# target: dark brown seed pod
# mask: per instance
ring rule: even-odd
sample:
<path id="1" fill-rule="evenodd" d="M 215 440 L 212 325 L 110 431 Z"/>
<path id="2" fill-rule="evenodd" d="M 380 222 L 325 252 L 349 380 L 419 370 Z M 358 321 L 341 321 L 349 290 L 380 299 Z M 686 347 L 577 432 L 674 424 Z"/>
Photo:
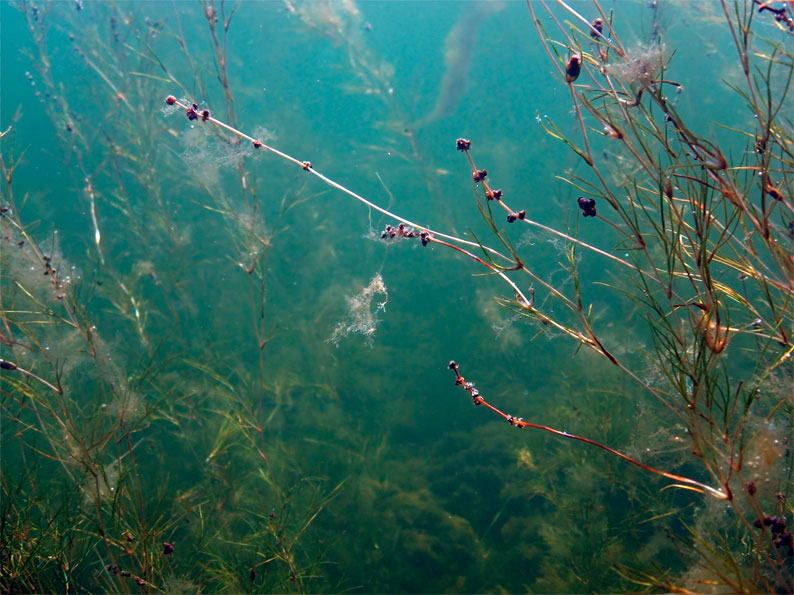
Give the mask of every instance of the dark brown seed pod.
<path id="1" fill-rule="evenodd" d="M 571 83 L 575 81 L 579 77 L 581 70 L 581 57 L 578 55 L 574 55 L 569 58 L 566 64 L 565 69 L 565 78 L 566 82 Z"/>

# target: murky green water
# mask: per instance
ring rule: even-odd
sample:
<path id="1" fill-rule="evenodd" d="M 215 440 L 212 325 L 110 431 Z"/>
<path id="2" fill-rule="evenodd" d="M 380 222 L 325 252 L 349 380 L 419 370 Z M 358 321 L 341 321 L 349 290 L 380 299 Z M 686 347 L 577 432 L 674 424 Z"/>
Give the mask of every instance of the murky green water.
<path id="1" fill-rule="evenodd" d="M 513 298 L 512 289 L 469 258 L 436 244 L 379 239 L 386 224 L 397 224 L 282 159 L 163 108 L 171 93 L 287 153 L 399 216 L 440 231 L 494 243 L 473 199 L 470 168 L 454 139 L 469 138 L 477 165 L 527 217 L 591 242 L 610 241 L 610 230 L 577 216 L 576 190 L 559 178 L 584 173 L 584 163 L 537 124 L 546 115 L 570 135 L 577 131 L 567 87 L 557 82 L 524 3 L 241 2 L 216 5 L 218 39 L 229 77 L 226 96 L 205 8 L 198 2 L 83 2 L 2 4 L 2 104 L 3 154 L 7 165 L 25 153 L 13 178 L 13 196 L 30 242 L 4 242 L 3 311 L 15 310 L 31 293 L 50 318 L 16 312 L 8 318 L 26 318 L 25 331 L 3 329 L 2 357 L 51 381 L 61 370 L 64 398 L 32 381 L 38 396 L 18 400 L 6 377 L 2 442 L 4 499 L 28 514 L 30 535 L 12 534 L 19 541 L 47 533 L 56 556 L 40 563 L 41 583 L 57 590 L 136 590 L 135 575 L 152 591 L 583 592 L 635 589 L 614 567 L 662 568 L 676 576 L 690 566 L 668 535 L 696 519 L 705 496 L 663 488 L 668 482 L 594 448 L 537 431 L 513 429 L 458 388 L 446 364 L 453 358 L 493 405 L 526 419 L 596 440 L 659 467 L 697 475 L 678 425 L 603 358 L 495 303 L 493 297 Z M 723 83 L 739 80 L 729 33 L 716 25 L 719 6 L 607 2 L 626 43 L 647 44 L 656 22 L 682 91 L 677 108 L 685 115 L 703 114 L 701 135 L 720 134 L 711 119 L 745 125 L 748 115 Z M 593 304 L 600 337 L 649 383 L 655 372 L 645 359 L 650 339 L 633 303 L 596 282 L 623 287 L 632 281 L 595 254 L 577 255 L 586 301 Z M 497 218 L 536 276 L 570 292 L 564 241 L 520 223 L 508 225 L 500 211 Z M 85 316 L 70 326 L 48 278 L 23 255 L 32 240 L 40 244 Z M 617 182 L 632 172 L 624 155 L 606 143 L 597 150 Z M 564 319 L 565 311 L 534 281 L 537 302 Z M 361 292 L 380 274 L 382 292 Z"/>

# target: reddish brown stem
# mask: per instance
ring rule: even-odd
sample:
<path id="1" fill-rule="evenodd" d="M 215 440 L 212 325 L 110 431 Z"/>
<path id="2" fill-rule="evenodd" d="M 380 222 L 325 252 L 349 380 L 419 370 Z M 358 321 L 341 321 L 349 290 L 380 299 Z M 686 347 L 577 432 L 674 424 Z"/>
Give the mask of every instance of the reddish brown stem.
<path id="1" fill-rule="evenodd" d="M 731 491 L 725 492 L 689 478 L 659 470 L 643 463 L 607 446 L 592 440 L 549 427 L 532 423 L 505 413 L 489 403 L 482 397 L 472 382 L 467 382 L 460 373 L 457 363 L 451 360 L 448 367 L 456 374 L 456 385 L 461 386 L 470 393 L 475 405 L 482 405 L 501 416 L 513 426 L 520 428 L 529 427 L 549 432 L 567 438 L 583 442 L 602 449 L 627 461 L 645 470 L 662 476 L 685 485 L 673 484 L 674 486 L 692 490 L 710 495 L 719 499 L 726 500 L 732 499 Z"/>

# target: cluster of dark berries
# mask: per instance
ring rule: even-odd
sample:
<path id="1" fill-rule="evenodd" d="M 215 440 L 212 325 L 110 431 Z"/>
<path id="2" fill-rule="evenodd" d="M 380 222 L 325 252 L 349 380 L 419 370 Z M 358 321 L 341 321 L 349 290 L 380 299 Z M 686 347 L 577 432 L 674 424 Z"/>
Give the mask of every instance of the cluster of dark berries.
<path id="1" fill-rule="evenodd" d="M 477 170 L 473 172 L 472 177 L 474 182 L 481 182 L 485 180 L 487 176 L 487 170 L 483 169 L 481 170 Z"/>
<path id="2" fill-rule="evenodd" d="M 463 377 L 458 374 L 456 369 L 455 369 L 457 377 L 456 380 L 456 385 L 461 386 L 470 393 L 472 398 L 474 406 L 479 406 L 482 402 L 479 391 L 475 387 L 473 382 L 465 381 Z"/>
<path id="3" fill-rule="evenodd" d="M 596 210 L 596 203 L 595 199 L 582 197 L 579 197 L 577 200 L 578 205 L 581 210 L 584 217 L 594 217 L 597 215 Z"/>
<path id="4" fill-rule="evenodd" d="M 411 238 L 416 238 L 419 234 L 405 224 L 405 223 L 401 223 L 396 227 L 387 224 L 381 235 L 381 239 Z"/>
<path id="5" fill-rule="evenodd" d="M 519 429 L 523 428 L 524 424 L 523 423 L 523 418 L 517 418 L 511 415 L 508 415 L 506 419 L 511 426 L 514 426 L 519 428 Z"/>
<path id="6" fill-rule="evenodd" d="M 596 18 L 591 24 L 592 29 L 590 34 L 593 39 L 597 39 L 602 36 L 603 28 L 603 20 L 600 18 Z"/>
<path id="7" fill-rule="evenodd" d="M 765 515 L 762 519 L 758 519 L 752 524 L 759 529 L 763 526 L 769 527 L 773 537 L 773 543 L 778 548 L 787 548 L 787 553 L 790 557 L 794 556 L 794 535 L 786 530 L 786 520 L 781 516 L 772 517 Z"/>
<path id="8" fill-rule="evenodd" d="M 784 13 L 776 13 L 775 19 L 777 22 L 782 23 L 787 27 L 790 32 L 794 32 L 794 18 L 790 17 Z"/>
<path id="9" fill-rule="evenodd" d="M 406 238 L 410 239 L 419 237 L 423 246 L 426 246 L 430 240 L 430 235 L 427 231 L 417 232 L 412 228 L 401 222 L 395 227 L 391 225 L 387 225 L 380 235 L 381 239 L 391 239 Z"/>
<path id="10" fill-rule="evenodd" d="M 448 364 L 448 368 L 456 374 L 456 378 L 455 382 L 456 386 L 461 386 L 470 393 L 474 405 L 479 406 L 484 402 L 479 392 L 475 387 L 473 382 L 467 382 L 459 372 L 457 363 L 453 360 Z"/>
<path id="11" fill-rule="evenodd" d="M 471 146 L 471 141 L 463 138 L 458 138 L 456 141 L 456 149 L 460 151 L 468 151 Z"/>
<path id="12" fill-rule="evenodd" d="M 496 190 L 487 190 L 485 194 L 486 194 L 487 201 L 488 200 L 494 200 L 498 201 L 501 200 L 503 194 L 502 190 L 498 189 L 494 189 Z"/>
<path id="13" fill-rule="evenodd" d="M 106 567 L 108 571 L 114 574 L 122 577 L 134 579 L 138 586 L 147 586 L 147 582 L 142 578 L 138 576 L 132 575 L 129 571 L 120 569 L 118 565 L 114 564 Z"/>
<path id="14" fill-rule="evenodd" d="M 789 29 L 787 30 L 794 32 L 794 18 L 790 17 L 787 12 L 787 6 L 783 6 L 779 8 L 772 7 L 770 2 L 761 2 L 761 0 L 753 0 L 760 7 L 758 12 L 769 11 L 775 13 L 775 21 L 783 25 Z"/>
<path id="15" fill-rule="evenodd" d="M 52 267 L 51 263 L 52 257 L 48 255 L 43 255 L 43 261 L 45 269 L 43 274 L 46 276 L 53 275 L 58 271 Z"/>
<path id="16" fill-rule="evenodd" d="M 510 223 L 514 222 L 518 219 L 519 220 L 523 220 L 526 218 L 526 214 L 525 209 L 517 212 L 512 212 L 507 215 L 507 221 Z"/>
<path id="17" fill-rule="evenodd" d="M 200 118 L 202 122 L 206 122 L 210 117 L 210 111 L 206 109 L 199 111 L 199 106 L 194 102 L 186 111 L 186 116 L 191 122 Z"/>
<path id="18" fill-rule="evenodd" d="M 125 570 L 121 570 L 118 565 L 115 564 L 107 566 L 107 570 L 114 574 L 119 575 L 123 577 L 130 577 L 131 573 Z"/>

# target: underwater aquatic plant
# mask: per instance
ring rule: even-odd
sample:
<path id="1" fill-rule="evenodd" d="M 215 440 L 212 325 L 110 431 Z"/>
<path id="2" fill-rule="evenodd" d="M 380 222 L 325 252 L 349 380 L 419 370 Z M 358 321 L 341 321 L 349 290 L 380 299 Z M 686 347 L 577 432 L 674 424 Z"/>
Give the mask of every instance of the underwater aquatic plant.
<path id="1" fill-rule="evenodd" d="M 747 128 L 726 128 L 737 136 L 720 141 L 739 150 L 731 159 L 715 140 L 705 138 L 676 107 L 681 84 L 667 79 L 675 64 L 667 64 L 665 45 L 657 39 L 644 49 L 626 50 L 615 27 L 619 14 L 605 15 L 595 1 L 592 8 L 601 24 L 610 23 L 609 35 L 592 35 L 594 24 L 562 1 L 563 12 L 590 27 L 556 28 L 566 47 L 592 47 L 584 62 L 588 80 L 572 87 L 555 45 L 530 2 L 534 23 L 551 59 L 570 89 L 582 140 L 575 141 L 550 122 L 543 124 L 549 133 L 567 143 L 588 165 L 585 172 L 565 177 L 570 184 L 611 205 L 610 219 L 634 245 L 631 261 L 638 289 L 621 289 L 632 294 L 652 335 L 655 357 L 666 382 L 644 385 L 686 427 L 695 461 L 720 485 L 719 493 L 733 504 L 729 510 L 735 517 L 724 535 L 709 532 L 706 522 L 693 529 L 688 541 L 717 579 L 729 589 L 773 590 L 791 589 L 791 560 L 785 551 L 756 539 L 750 566 L 738 561 L 739 543 L 754 539 L 751 527 L 765 509 L 780 507 L 790 494 L 791 470 L 780 447 L 773 482 L 779 490 L 779 497 L 758 499 L 757 477 L 747 459 L 761 435 L 756 429 L 761 421 L 777 417 L 790 428 L 792 408 L 792 390 L 773 390 L 773 376 L 791 378 L 794 278 L 789 221 L 793 212 L 790 189 L 770 201 L 765 179 L 782 175 L 791 183 L 792 155 L 788 147 L 794 131 L 790 119 L 778 117 L 792 101 L 789 95 L 794 57 L 785 43 L 749 33 L 756 21 L 752 4 L 723 1 L 720 9 L 738 51 L 738 71 L 744 74 L 744 89 L 736 89 L 756 117 Z M 601 172 L 606 167 L 593 148 L 588 120 L 603 124 L 610 142 L 620 143 L 638 169 L 622 197 Z M 770 53 L 756 52 L 758 76 L 751 75 L 749 46 L 755 43 L 767 47 Z M 670 580 L 645 576 L 641 583 L 669 589 Z M 538 3 L 557 25 L 561 24 L 548 3 Z M 672 85 L 678 93 L 668 98 L 665 90 Z M 683 585 L 696 579 L 684 576 Z"/>
<path id="2" fill-rule="evenodd" d="M 689 478 L 669 473 L 649 466 L 609 447 L 595 441 L 552 428 L 525 421 L 523 418 L 504 413 L 486 401 L 472 382 L 466 381 L 459 371 L 459 366 L 455 361 L 451 361 L 448 366 L 456 375 L 455 384 L 465 389 L 472 397 L 473 404 L 477 406 L 482 405 L 496 413 L 503 418 L 512 426 L 518 428 L 531 428 L 538 429 L 567 438 L 583 442 L 602 449 L 643 469 L 678 482 L 672 486 L 689 489 L 712 496 L 720 500 L 730 500 L 730 494 L 711 487 Z"/>
<path id="3" fill-rule="evenodd" d="M 493 85 L 497 59 L 472 41 L 465 60 L 494 60 L 493 68 L 472 63 L 470 93 L 455 104 L 445 95 L 414 100 L 404 73 L 387 61 L 399 48 L 353 4 L 287 3 L 282 15 L 268 14 L 287 33 L 264 52 L 241 51 L 235 29 L 261 6 L 205 1 L 201 11 L 178 3 L 167 16 L 128 5 L 17 4 L 30 36 L 32 104 L 51 121 L 52 138 L 76 218 L 61 210 L 70 201 L 36 193 L 13 149 L 29 142 L 15 122 L 3 142 L 2 412 L 3 416 L 3 590 L 340 591 L 361 586 L 370 591 L 608 591 L 636 589 L 624 577 L 648 588 L 700 590 L 715 583 L 737 591 L 786 589 L 792 480 L 784 441 L 791 428 L 791 129 L 786 115 L 790 50 L 776 39 L 788 13 L 783 4 L 698 5 L 687 13 L 700 30 L 734 31 L 740 58 L 709 61 L 708 82 L 723 78 L 735 86 L 749 113 L 713 133 L 693 107 L 707 104 L 657 20 L 638 53 L 622 44 L 635 22 L 626 4 L 606 15 L 600 5 L 529 4 L 539 33 L 557 76 L 551 85 L 536 71 L 530 98 L 512 103 L 506 79 Z M 341 296 L 357 270 L 388 271 L 391 304 L 376 347 L 361 360 L 325 343 L 335 327 L 325 295 Z M 544 432 L 514 434 L 459 411 L 440 364 L 455 356 L 488 390 L 490 404 L 514 408 Z M 471 304 L 487 294 L 507 309 L 516 340 L 492 343 Z M 379 282 L 350 304 L 361 315 L 342 324 L 371 332 Z M 383 241 L 359 243 L 361 226 L 337 197 L 358 200 Z M 185 113 L 179 122 L 150 117 L 152 98 L 175 92 L 167 113 Z M 549 135 L 550 145 L 527 132 L 520 117 L 536 108 Z M 358 133 L 330 99 L 346 93 L 366 130 Z M 449 20 L 491 33 L 485 7 Z M 663 488 L 661 475 L 717 498 Z M 697 557 L 676 559 L 667 528 Z M 280 129 L 278 144 L 250 119 Z M 409 124 L 428 111 L 427 129 L 417 133 Z M 62 82 L 77 69 L 88 89 Z M 510 47 L 510 68 L 531 61 Z M 479 36 L 502 51 L 508 36 Z M 72 488 L 71 499 L 58 500 L 58 481 Z M 470 262 L 484 277 L 460 279 Z M 437 146 L 428 135 L 452 122 Z M 74 228 L 50 241 L 49 228 Z M 458 118 L 479 97 L 470 121 Z M 50 51 L 60 35 L 69 52 Z M 543 183 L 546 173 L 559 175 L 560 185 Z"/>
<path id="4" fill-rule="evenodd" d="M 467 156 L 479 210 L 509 256 L 477 241 L 486 258 L 479 258 L 463 247 L 469 242 L 407 222 L 318 172 L 306 161 L 300 161 L 212 118 L 205 119 L 317 175 L 322 181 L 402 223 L 387 227 L 382 237 L 416 237 L 415 227 L 421 234 L 422 244 L 436 243 L 461 251 L 508 282 L 516 297 L 502 303 L 548 327 L 552 327 L 606 358 L 665 407 L 677 422 L 685 424 L 695 453 L 719 487 L 653 468 L 597 442 L 510 417 L 494 409 L 514 425 L 535 427 L 593 444 L 645 469 L 672 479 L 679 485 L 732 502 L 743 492 L 741 474 L 746 427 L 753 422 L 752 395 L 770 374 L 785 364 L 792 349 L 787 329 L 792 319 L 789 297 L 794 285 L 791 265 L 774 237 L 782 229 L 769 223 L 770 215 L 764 202 L 760 208 L 748 200 L 740 179 L 727 173 L 731 168 L 720 147 L 691 130 L 661 88 L 672 85 L 680 94 L 681 84 L 658 78 L 666 63 L 663 43 L 632 52 L 625 50 L 613 30 L 609 39 L 589 33 L 598 50 L 583 60 L 577 54 L 558 67 L 570 89 L 583 139 L 581 148 L 550 121 L 543 123 L 548 132 L 571 147 L 590 167 L 594 181 L 580 174 L 569 181 L 590 195 L 577 200 L 583 215 L 607 223 L 638 256 L 619 257 L 606 249 L 538 222 L 510 206 L 502 190 L 491 187 L 487 170 L 477 168 L 471 154 L 471 140 L 457 139 L 456 148 Z M 576 248 L 608 259 L 636 278 L 640 292 L 634 299 L 648 311 L 646 320 L 653 335 L 658 361 L 669 386 L 644 383 L 628 363 L 602 340 L 583 299 Z M 564 240 L 571 246 L 568 270 L 575 282 L 572 296 L 534 274 L 493 220 L 492 202 L 505 210 L 507 223 L 523 222 Z M 602 125 L 609 140 L 622 143 L 638 167 L 627 202 L 617 194 L 603 176 L 584 123 L 587 115 Z M 727 373 L 722 353 L 742 334 L 765 345 L 763 362 L 752 380 L 735 380 Z M 536 288 L 525 294 L 507 274 L 520 270 L 568 309 L 571 321 L 541 312 L 534 303 Z M 786 584 L 775 551 L 756 550 L 767 571 L 755 574 L 752 579 L 756 585 Z M 758 283 L 761 293 L 715 281 L 712 267 L 731 270 Z M 764 234 L 759 247 L 735 237 L 733 230 L 744 220 L 743 227 Z M 590 86 L 572 85 L 581 75 L 582 63 L 599 66 Z M 747 529 L 748 519 L 758 512 L 753 501 L 740 508 L 739 520 Z M 753 322 L 729 323 L 741 315 L 727 300 L 737 301 Z M 643 96 L 662 111 L 665 122 L 659 123 L 643 103 Z M 189 119 L 197 119 L 196 106 L 183 105 L 170 96 L 166 102 L 181 106 Z M 615 218 L 598 213 L 594 196 L 613 208 Z M 718 218 L 720 199 L 738 210 Z M 771 412 L 790 406 L 786 395 L 771 404 Z M 680 205 L 688 203 L 693 207 L 694 222 L 689 223 Z M 567 47 L 583 47 L 576 37 L 580 30 L 565 39 Z M 610 49 L 621 58 L 617 66 L 607 61 Z M 770 195 L 783 202 L 785 194 L 775 188 Z M 544 41 L 551 57 L 556 60 L 556 49 Z M 788 162 L 785 153 L 776 158 L 782 167 Z M 740 249 L 751 258 L 736 259 Z M 722 578 L 729 584 L 746 579 Z M 655 144 L 661 145 L 661 157 L 656 156 Z M 699 176 L 691 168 L 702 163 Z M 601 30 L 607 15 L 599 18 Z M 484 403 L 477 393 L 475 403 Z M 772 114 L 773 103 L 765 107 Z"/>
<path id="5" fill-rule="evenodd" d="M 791 194 L 763 181 L 760 204 L 750 198 L 756 178 L 743 176 L 748 169 L 761 179 L 789 167 L 792 161 L 786 147 L 791 135 L 790 123 L 773 120 L 786 101 L 787 86 L 779 98 L 768 97 L 766 105 L 758 104 L 757 81 L 748 80 L 755 112 L 769 115 L 764 128 L 751 136 L 764 139 L 756 167 L 732 166 L 719 146 L 691 129 L 662 89 L 671 86 L 680 94 L 681 84 L 660 78 L 667 62 L 665 45 L 659 42 L 634 50 L 626 50 L 613 28 L 613 19 L 602 13 L 590 25 L 590 31 L 559 29 L 568 48 L 584 48 L 585 32 L 595 47 L 584 59 L 577 54 L 562 63 L 538 19 L 534 19 L 544 43 L 570 90 L 582 137 L 581 147 L 548 119 L 543 126 L 584 160 L 593 176 L 575 175 L 568 181 L 590 195 L 577 199 L 583 215 L 608 224 L 637 256 L 617 257 L 613 252 L 542 224 L 510 206 L 502 190 L 491 188 L 487 171 L 474 165 L 469 139 L 457 139 L 456 148 L 467 155 L 480 211 L 509 256 L 481 244 L 486 260 L 467 254 L 509 282 L 517 297 L 502 303 L 557 330 L 606 358 L 662 404 L 676 421 L 686 425 L 694 453 L 719 487 L 714 488 L 692 479 L 654 469 L 613 450 L 613 454 L 721 500 L 735 501 L 746 491 L 742 464 L 754 418 L 791 408 L 790 395 L 780 394 L 767 406 L 754 406 L 756 392 L 779 367 L 788 373 L 792 322 L 791 298 L 794 282 L 790 254 L 780 246 L 791 244 L 786 227 L 772 216 L 777 202 L 785 206 L 777 211 L 784 217 Z M 583 299 L 577 260 L 573 255 L 576 248 L 605 257 L 636 278 L 639 289 L 634 298 L 645 311 L 660 367 L 670 386 L 643 383 L 632 367 L 603 342 Z M 562 238 L 571 245 L 569 271 L 576 284 L 572 297 L 535 275 L 493 221 L 491 200 L 505 210 L 508 223 L 522 222 Z M 607 139 L 621 143 L 638 168 L 626 201 L 606 180 L 584 123 L 590 116 L 605 129 Z M 568 308 L 572 323 L 538 311 L 534 303 L 535 288 L 527 297 L 506 274 L 513 271 L 527 272 L 533 281 Z M 761 361 L 741 364 L 751 370 L 745 379 L 732 377 L 725 350 L 740 338 L 761 344 Z M 762 547 L 754 552 L 765 568 L 750 578 L 759 589 L 785 584 L 785 559 Z M 772 65 L 792 70 L 791 58 L 780 45 L 772 45 L 779 58 L 772 63 L 763 84 L 772 85 Z M 737 507 L 739 527 L 749 528 L 748 520 L 759 512 L 755 499 Z M 724 271 L 732 271 L 741 281 L 752 280 L 755 286 L 742 288 L 724 278 Z M 595 197 L 613 208 L 612 217 L 598 214 Z M 369 205 L 374 205 L 322 175 L 325 182 Z M 732 587 L 746 579 L 739 570 L 734 578 L 722 577 Z M 755 242 L 736 236 L 738 228 L 757 235 Z M 502 415 L 518 426 L 539 426 Z M 649 103 L 664 115 L 662 122 L 654 116 Z M 592 82 L 580 83 L 583 66 Z M 733 18 L 724 4 L 728 26 L 734 28 Z M 610 37 L 601 34 L 605 22 L 610 23 Z M 309 171 L 305 163 L 276 152 Z M 567 13 L 588 22 L 564 4 Z M 426 229 L 432 242 L 440 234 Z M 735 17 L 752 19 L 752 11 Z M 778 143 L 775 152 L 766 143 Z M 619 58 L 609 62 L 610 52 Z"/>

